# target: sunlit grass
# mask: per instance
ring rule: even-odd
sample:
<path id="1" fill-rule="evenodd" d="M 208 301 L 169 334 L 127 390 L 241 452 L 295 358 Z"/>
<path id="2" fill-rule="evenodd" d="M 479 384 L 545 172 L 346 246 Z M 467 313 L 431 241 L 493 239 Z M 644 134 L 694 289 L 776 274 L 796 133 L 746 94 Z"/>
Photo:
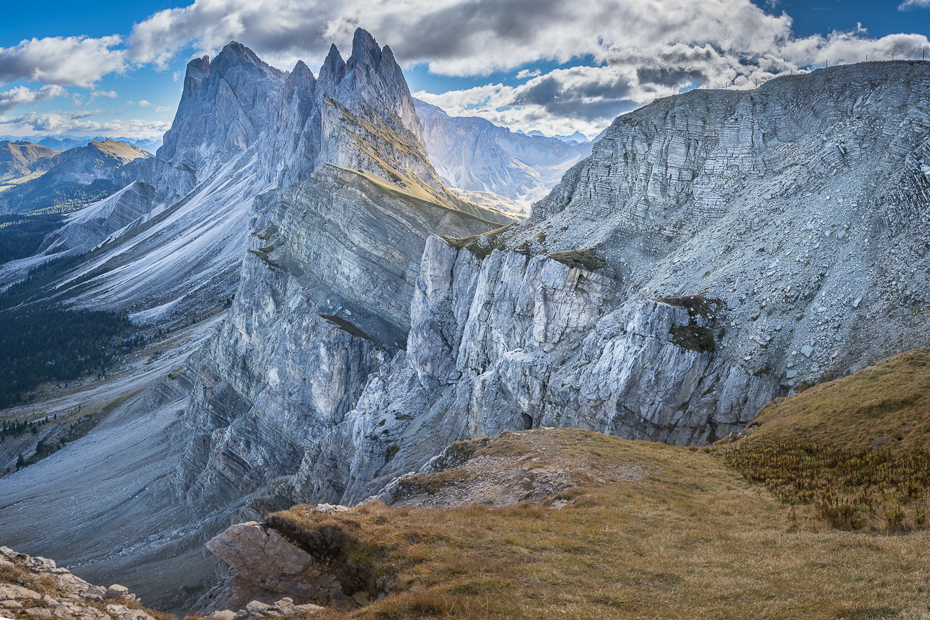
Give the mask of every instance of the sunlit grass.
<path id="1" fill-rule="evenodd" d="M 903 535 L 836 530 L 814 515 L 788 508 L 760 485 L 751 483 L 723 463 L 723 449 L 692 449 L 616 439 L 578 430 L 563 429 L 502 435 L 477 448 L 563 464 L 583 458 L 591 479 L 542 502 L 501 509 L 473 506 L 446 510 L 389 508 L 378 503 L 329 516 L 301 506 L 270 517 L 270 523 L 307 548 L 329 549 L 327 559 L 350 589 L 366 590 L 376 602 L 353 613 L 327 610 L 316 618 L 406 618 L 429 617 L 493 618 L 748 618 L 917 617 L 925 611 L 930 534 L 924 530 Z M 635 465 L 645 474 L 637 479 L 621 479 L 616 472 Z M 548 506 L 556 499 L 570 502 L 560 510 Z"/>

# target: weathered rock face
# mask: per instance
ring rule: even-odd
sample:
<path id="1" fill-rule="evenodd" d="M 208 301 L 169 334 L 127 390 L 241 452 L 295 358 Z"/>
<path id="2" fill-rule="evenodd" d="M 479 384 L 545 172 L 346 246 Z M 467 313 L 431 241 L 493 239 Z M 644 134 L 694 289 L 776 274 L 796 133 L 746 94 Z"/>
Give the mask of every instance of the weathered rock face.
<path id="1" fill-rule="evenodd" d="M 703 445 L 743 426 L 778 392 L 777 382 L 732 365 L 681 335 L 709 333 L 723 312 L 702 300 L 697 310 L 685 309 L 686 300 L 635 301 L 611 310 L 622 290 L 617 280 L 551 259 L 496 250 L 483 261 L 466 249 L 457 250 L 435 236 L 427 241 L 411 311 L 412 325 L 406 348 L 370 381 L 356 406 L 322 443 L 322 453 L 309 455 L 293 480 L 294 497 L 357 503 L 397 476 L 417 467 L 455 440 L 547 426 L 574 426 L 628 438 Z"/>
<path id="2" fill-rule="evenodd" d="M 591 143 L 569 144 L 559 139 L 515 133 L 479 118 L 451 117 L 439 108 L 415 99 L 417 113 L 424 128 L 424 139 L 434 165 L 442 178 L 451 186 L 464 190 L 490 192 L 518 201 L 529 203 L 543 198 L 569 168 L 591 153 Z"/>
<path id="3" fill-rule="evenodd" d="M 572 169 L 549 197 L 537 204 L 532 218 L 505 245 L 510 248 L 525 241 L 534 253 L 592 246 L 639 300 L 701 292 L 726 303 L 726 330 L 716 353 L 730 364 L 770 378 L 788 388 L 826 374 L 841 374 L 926 342 L 930 228 L 925 135 L 930 116 L 925 94 L 930 86 L 930 64 L 915 62 L 862 64 L 777 79 L 750 93 L 697 91 L 658 102 L 616 120 L 589 159 Z"/>
<path id="4" fill-rule="evenodd" d="M 930 229 L 922 133 L 912 131 L 930 122 L 923 93 L 930 87 L 930 66 L 918 62 L 881 66 L 865 65 L 776 80 L 751 93 L 698 92 L 660 102 L 619 119 L 595 147 L 592 157 L 573 169 L 526 223 L 481 240 L 474 255 L 432 238 L 427 244 L 412 305 L 408 345 L 373 375 L 355 405 L 278 493 L 301 500 L 357 502 L 399 473 L 412 470 L 453 440 L 534 426 L 573 425 L 626 437 L 703 445 L 745 425 L 766 401 L 822 374 L 847 372 L 873 358 L 925 343 L 929 320 L 921 313 L 928 274 Z M 599 263 L 570 253 L 591 246 Z M 566 264 L 534 254 L 552 253 Z"/>
<path id="5" fill-rule="evenodd" d="M 181 101 L 175 120 L 155 158 L 121 167 L 115 179 L 127 185 L 135 180 L 156 190 L 131 210 L 141 214 L 127 224 L 111 203 L 92 205 L 75 217 L 105 232 L 107 241 L 63 284 L 82 283 L 74 289 L 72 302 L 79 306 L 128 310 L 140 320 L 168 322 L 220 306 L 235 293 L 256 197 L 270 190 L 293 187 L 305 181 L 323 165 L 330 164 L 369 172 L 408 192 L 455 209 L 471 209 L 447 191 L 429 162 L 410 92 L 388 46 L 382 49 L 366 31 L 357 31 L 347 63 L 333 46 L 318 78 L 301 62 L 288 74 L 266 65 L 249 48 L 231 42 L 214 59 L 204 58 L 189 62 Z M 0 284 L 14 280 L 50 254 L 3 268 Z M 86 225 L 49 239 L 48 247 L 63 238 L 88 237 Z M 502 224 L 513 220 L 487 210 L 475 213 Z"/>
<path id="6" fill-rule="evenodd" d="M 432 230 L 466 236 L 494 226 L 485 220 L 416 197 L 354 171 L 328 167 L 317 172 L 308 184 L 265 197 L 244 265 L 240 287 L 230 312 L 202 358 L 187 370 L 197 382 L 184 418 L 186 450 L 175 481 L 189 503 L 204 512 L 234 505 L 275 478 L 295 473 L 308 454 L 317 454 L 331 429 L 339 424 L 357 402 L 370 375 L 404 345 L 410 322 L 409 305 L 425 240 Z"/>
<path id="7" fill-rule="evenodd" d="M 209 615 L 228 610 L 237 612 L 250 606 L 249 611 L 258 607 L 253 601 L 269 605 L 287 597 L 290 605 L 297 607 L 293 612 L 314 612 L 321 605 L 352 608 L 357 607 L 343 593 L 341 585 L 325 564 L 314 559 L 310 554 L 287 541 L 280 533 L 257 522 L 247 522 L 232 526 L 207 542 L 207 549 L 226 563 L 232 570 L 231 577 L 202 598 L 191 612 L 203 615 Z"/>

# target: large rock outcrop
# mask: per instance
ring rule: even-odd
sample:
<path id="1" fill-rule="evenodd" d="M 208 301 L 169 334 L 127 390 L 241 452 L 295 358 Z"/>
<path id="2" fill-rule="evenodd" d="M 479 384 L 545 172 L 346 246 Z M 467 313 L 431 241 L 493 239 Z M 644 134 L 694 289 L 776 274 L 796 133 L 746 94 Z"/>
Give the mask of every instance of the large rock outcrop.
<path id="1" fill-rule="evenodd" d="M 927 110 L 930 70 L 923 62 L 849 67 L 772 81 L 763 88 L 745 93 L 703 91 L 661 101 L 617 120 L 583 163 L 574 168 L 525 224 L 468 240 L 427 242 L 411 310 L 407 346 L 378 368 L 342 421 L 329 429 L 320 449 L 306 452 L 299 472 L 269 491 L 271 505 L 295 501 L 359 501 L 397 474 L 412 470 L 453 440 L 542 425 L 573 425 L 627 437 L 696 445 L 711 442 L 746 424 L 763 404 L 803 382 L 855 369 L 872 359 L 926 342 L 928 319 L 923 316 L 930 228 L 924 159 Z"/>

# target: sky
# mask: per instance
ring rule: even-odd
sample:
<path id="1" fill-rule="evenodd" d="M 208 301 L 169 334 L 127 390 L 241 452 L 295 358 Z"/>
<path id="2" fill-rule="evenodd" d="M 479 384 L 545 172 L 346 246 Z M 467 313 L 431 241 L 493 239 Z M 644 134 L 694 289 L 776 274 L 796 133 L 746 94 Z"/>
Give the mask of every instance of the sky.
<path id="1" fill-rule="evenodd" d="M 394 51 L 414 95 L 458 116 L 479 116 L 512 129 L 566 135 L 579 131 L 593 138 L 617 116 L 662 97 L 696 88 L 751 88 L 777 75 L 866 60 L 930 59 L 930 0 L 473 0 L 104 0 L 35 0 L 4 4 L 0 26 L 0 135 L 24 137 L 58 135 L 156 138 L 169 129 L 180 98 L 186 64 L 191 58 L 215 54 L 233 39 L 253 49 L 264 61 L 286 72 L 302 59 L 313 69 L 320 66 L 332 42 L 348 57 L 353 31 L 361 26 Z"/>

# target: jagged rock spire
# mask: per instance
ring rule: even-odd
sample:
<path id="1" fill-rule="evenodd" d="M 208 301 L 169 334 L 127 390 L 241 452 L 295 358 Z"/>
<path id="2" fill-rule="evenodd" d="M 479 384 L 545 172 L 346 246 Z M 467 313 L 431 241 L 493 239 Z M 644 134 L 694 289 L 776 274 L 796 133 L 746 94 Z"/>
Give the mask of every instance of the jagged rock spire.
<path id="1" fill-rule="evenodd" d="M 338 85 L 346 73 L 346 63 L 342 58 L 335 44 L 332 44 L 328 54 L 319 72 L 319 83 L 326 88 L 332 88 Z"/>

